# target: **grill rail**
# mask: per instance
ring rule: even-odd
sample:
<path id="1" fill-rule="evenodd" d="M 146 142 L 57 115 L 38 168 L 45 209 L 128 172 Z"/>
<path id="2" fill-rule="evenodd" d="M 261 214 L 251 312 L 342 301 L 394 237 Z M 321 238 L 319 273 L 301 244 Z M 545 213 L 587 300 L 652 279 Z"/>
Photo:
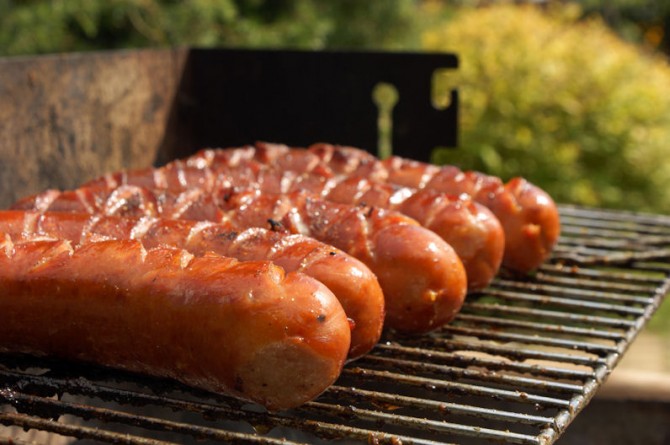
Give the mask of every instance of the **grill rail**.
<path id="1" fill-rule="evenodd" d="M 338 382 L 316 400 L 289 412 L 271 413 L 232 398 L 204 393 L 178 384 L 95 367 L 16 355 L 0 355 L 0 426 L 0 443 L 30 443 L 36 431 L 64 444 L 73 438 L 113 443 L 148 444 L 205 442 L 248 443 L 351 443 L 410 444 L 467 443 L 551 444 L 556 441 L 576 416 L 585 407 L 670 290 L 670 217 L 567 206 L 561 206 L 563 233 L 553 258 L 530 278 L 502 274 L 487 290 L 471 295 L 453 323 L 435 333 L 420 337 L 386 337 L 369 355 L 347 366 Z"/>

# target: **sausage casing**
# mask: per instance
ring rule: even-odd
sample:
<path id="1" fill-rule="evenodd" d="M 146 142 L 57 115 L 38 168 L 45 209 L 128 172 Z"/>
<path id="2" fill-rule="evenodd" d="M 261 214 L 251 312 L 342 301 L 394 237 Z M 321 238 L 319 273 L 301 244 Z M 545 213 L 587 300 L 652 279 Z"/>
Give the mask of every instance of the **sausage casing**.
<path id="1" fill-rule="evenodd" d="M 377 276 L 384 296 L 386 311 L 385 325 L 402 332 L 419 333 L 431 331 L 452 320 L 462 305 L 467 291 L 467 280 L 464 267 L 453 248 L 433 232 L 420 226 L 415 220 L 396 212 L 371 207 L 355 206 L 333 203 L 305 193 L 275 194 L 258 191 L 228 192 L 218 196 L 197 188 L 175 194 L 168 191 L 151 191 L 138 186 L 122 185 L 112 190 L 99 185 L 63 192 L 48 191 L 18 202 L 14 208 L 60 211 L 61 207 L 71 212 L 77 199 L 81 202 L 76 211 L 139 217 L 146 216 L 203 221 L 232 221 L 240 227 L 267 227 L 305 235 L 334 246 L 363 262 Z"/>
<path id="2" fill-rule="evenodd" d="M 451 195 L 431 189 L 413 189 L 373 180 L 359 176 L 352 177 L 334 176 L 326 166 L 322 166 L 318 157 L 305 150 L 272 149 L 267 144 L 259 146 L 267 149 L 246 147 L 238 149 L 206 150 L 184 162 L 174 161 L 165 167 L 112 173 L 88 184 L 92 187 L 104 187 L 139 186 L 174 192 L 185 191 L 194 188 L 200 188 L 210 193 L 224 193 L 228 190 L 259 189 L 265 192 L 289 193 L 296 191 L 305 191 L 319 195 L 323 199 L 343 204 L 371 206 L 398 211 L 414 219 L 422 225 L 438 234 L 455 249 L 466 270 L 469 290 L 474 291 L 485 287 L 492 281 L 499 269 L 503 258 L 505 238 L 501 224 L 489 209 L 473 200 L 465 194 Z M 195 162 L 199 155 L 203 157 L 200 162 Z M 278 152 L 286 155 L 279 157 Z"/>
<path id="3" fill-rule="evenodd" d="M 462 306 L 467 290 L 467 280 L 464 267 L 453 248 L 435 233 L 423 227 L 412 219 L 399 213 L 377 208 L 345 205 L 323 200 L 301 192 L 274 194 L 256 190 L 228 194 L 221 206 L 225 209 L 234 209 L 236 216 L 250 225 L 258 225 L 271 219 L 293 233 L 303 233 L 339 248 L 364 262 L 378 277 L 386 301 L 386 325 L 401 332 L 412 333 L 422 333 L 436 329 L 452 320 Z"/>
<path id="4" fill-rule="evenodd" d="M 259 403 L 273 410 L 288 409 L 313 399 L 337 379 L 349 350 L 350 330 L 345 313 L 333 294 L 321 283 L 301 273 L 288 273 L 269 262 L 242 262 L 212 254 L 196 257 L 180 249 L 164 248 L 146 249 L 136 240 L 96 242 L 77 247 L 63 240 L 29 240 L 14 242 L 5 233 L 0 236 L 0 350 L 52 356 L 88 362 L 178 380 L 192 386 L 233 395 Z"/>
<path id="5" fill-rule="evenodd" d="M 376 276 L 360 261 L 336 248 L 300 234 L 288 234 L 257 227 L 242 230 L 228 220 L 220 223 L 174 220 L 150 217 L 138 218 L 92 215 L 81 213 L 59 212 L 44 212 L 9 210 L 0 212 L 0 232 L 4 232 L 15 238 L 41 236 L 67 240 L 80 244 L 108 239 L 128 240 L 137 238 L 147 249 L 166 245 L 184 249 L 197 256 L 210 252 L 244 261 L 268 260 L 278 265 L 288 272 L 299 271 L 322 282 L 336 295 L 353 325 L 350 359 L 358 358 L 373 348 L 380 338 L 384 320 L 384 297 Z"/>
<path id="6" fill-rule="evenodd" d="M 505 234 L 506 246 L 503 263 L 508 268 L 522 272 L 529 272 L 540 266 L 550 255 L 558 240 L 560 232 L 560 219 L 556 205 L 549 195 L 543 190 L 522 178 L 516 177 L 504 184 L 499 178 L 472 171 L 464 172 L 453 166 L 438 167 L 402 158 L 392 157 L 382 162 L 388 173 L 388 181 L 407 186 L 431 189 L 454 194 L 465 193 L 491 210 L 500 220 Z"/>
<path id="7" fill-rule="evenodd" d="M 504 265 L 510 269 L 528 273 L 540 266 L 550 255 L 558 240 L 560 232 L 560 219 L 556 205 L 546 192 L 523 178 L 515 178 L 504 184 L 499 178 L 470 170 L 465 172 L 454 166 L 438 166 L 394 156 L 382 161 L 365 151 L 356 148 L 322 143 L 310 146 L 307 150 L 290 148 L 280 144 L 259 143 L 254 147 L 230 150 L 201 150 L 186 161 L 190 165 L 212 165 L 249 159 L 275 163 L 285 169 L 295 165 L 307 170 L 316 168 L 332 176 L 356 176 L 418 189 L 428 188 L 451 195 L 467 194 L 475 201 L 488 208 L 500 220 L 505 238 Z"/>

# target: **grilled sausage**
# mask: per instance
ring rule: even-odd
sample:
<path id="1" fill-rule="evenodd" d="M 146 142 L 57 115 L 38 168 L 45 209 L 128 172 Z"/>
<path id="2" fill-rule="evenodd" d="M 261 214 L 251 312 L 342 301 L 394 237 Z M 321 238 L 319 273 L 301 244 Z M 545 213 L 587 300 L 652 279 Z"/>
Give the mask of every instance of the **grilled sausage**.
<path id="1" fill-rule="evenodd" d="M 419 190 L 371 181 L 360 177 L 342 177 L 332 178 L 310 173 L 297 174 L 274 168 L 257 168 L 247 162 L 231 169 L 224 169 L 222 176 L 228 184 L 220 184 L 215 188 L 219 190 L 230 188 L 255 188 L 265 191 L 280 190 L 285 193 L 303 190 L 314 193 L 327 200 L 342 204 L 370 206 L 397 211 L 414 219 L 426 228 L 436 233 L 453 247 L 465 267 L 468 281 L 468 289 L 473 291 L 484 288 L 492 281 L 500 267 L 504 251 L 505 238 L 500 222 L 487 208 L 474 202 L 467 196 L 452 196 L 429 189 Z"/>
<path id="2" fill-rule="evenodd" d="M 462 263 L 452 248 L 437 235 L 404 215 L 378 208 L 344 205 L 318 199 L 304 193 L 274 194 L 255 190 L 228 194 L 220 205 L 224 209 L 231 209 L 248 225 L 258 225 L 270 219 L 293 233 L 303 233 L 340 248 L 363 261 L 377 275 L 386 299 L 386 325 L 399 331 L 410 333 L 420 333 L 433 330 L 452 320 L 462 305 L 467 290 L 466 275 Z"/>
<path id="3" fill-rule="evenodd" d="M 70 212 L 76 199 L 82 200 L 77 211 L 130 216 L 147 216 L 216 221 L 230 220 L 242 227 L 270 227 L 275 230 L 284 230 L 305 235 L 334 246 L 362 261 L 377 276 L 384 295 L 386 310 L 386 326 L 407 333 L 419 333 L 431 331 L 450 321 L 461 307 L 467 290 L 466 274 L 461 261 L 451 247 L 435 233 L 422 227 L 414 220 L 399 213 L 371 207 L 354 206 L 332 203 L 304 193 L 275 194 L 252 191 L 240 193 L 225 193 L 218 197 L 201 189 L 190 189 L 176 195 L 167 192 L 149 191 L 141 187 L 125 185 L 112 190 L 92 187 L 60 193 L 51 190 L 16 203 L 15 208 L 60 211 L 62 206 Z"/>
<path id="4" fill-rule="evenodd" d="M 362 176 L 372 180 L 387 182 L 407 187 L 421 189 L 426 188 L 453 195 L 467 194 L 475 201 L 487 207 L 501 222 L 505 237 L 504 265 L 513 270 L 529 272 L 540 266 L 548 257 L 557 242 L 560 231 L 560 221 L 556 205 L 549 195 L 538 187 L 521 178 L 515 178 L 506 183 L 495 177 L 472 171 L 464 172 L 453 166 L 437 166 L 394 156 L 381 162 L 371 154 L 360 149 L 321 143 L 310 146 L 305 154 L 303 149 L 291 149 L 281 144 L 257 144 L 255 148 L 245 147 L 237 153 L 225 153 L 233 150 L 203 150 L 185 161 L 190 165 L 207 165 L 212 166 L 228 162 L 237 162 L 241 159 L 254 159 L 264 162 L 273 162 L 288 168 L 293 164 L 307 170 L 317 168 L 330 175 Z"/>
<path id="5" fill-rule="evenodd" d="M 287 193 L 302 190 L 317 194 L 322 198 L 339 203 L 355 205 L 366 205 L 394 210 L 413 218 L 422 225 L 438 234 L 453 247 L 465 267 L 470 291 L 482 289 L 492 281 L 499 269 L 503 258 L 505 239 L 501 224 L 490 210 L 465 195 L 449 195 L 430 189 L 417 190 L 358 177 L 334 176 L 326 169 L 319 169 L 320 158 L 304 150 L 288 150 L 287 156 L 269 156 L 276 154 L 274 150 L 257 150 L 256 154 L 264 161 L 272 164 L 262 164 L 253 159 L 254 149 L 243 148 L 239 149 L 202 151 L 199 156 L 205 157 L 196 163 L 197 156 L 187 162 L 175 161 L 163 168 L 137 170 L 110 174 L 89 183 L 89 187 L 117 188 L 121 186 L 140 186 L 172 192 L 200 188 L 209 193 L 224 193 L 228 190 L 255 188 L 263 191 Z M 298 172 L 287 169 L 292 165 Z M 300 169 L 305 169 L 307 173 L 299 173 Z"/>
<path id="6" fill-rule="evenodd" d="M 212 254 L 196 257 L 182 250 L 166 247 L 145 249 L 139 241 L 102 241 L 76 247 L 64 240 L 27 240 L 14 243 L 8 235 L 0 233 L 0 350 L 79 360 L 156 376 L 171 378 L 205 390 L 229 394 L 259 403 L 272 410 L 282 410 L 298 406 L 316 397 L 338 378 L 349 349 L 350 328 L 344 311 L 332 293 L 317 280 L 296 272 L 286 274 L 281 268 L 269 262 L 242 262 Z"/>
<path id="7" fill-rule="evenodd" d="M 450 166 L 436 168 L 430 165 L 396 157 L 383 161 L 389 175 L 387 181 L 412 187 L 427 188 L 453 194 L 465 193 L 491 210 L 501 222 L 505 235 L 506 248 L 502 264 L 511 269 L 526 273 L 538 268 L 550 255 L 558 239 L 560 231 L 560 220 L 556 205 L 547 193 L 524 179 L 518 177 L 504 183 L 498 178 L 474 171 L 465 172 Z M 414 169 L 414 174 L 408 174 Z"/>
<path id="8" fill-rule="evenodd" d="M 0 232 L 5 232 L 13 238 L 42 236 L 72 241 L 76 245 L 95 241 L 111 239 L 124 240 L 137 239 L 147 248 L 170 246 L 184 249 L 197 256 L 210 252 L 244 261 L 269 260 L 281 267 L 287 272 L 299 271 L 322 282 L 335 294 L 353 325 L 349 359 L 355 359 L 372 349 L 380 337 L 384 320 L 384 298 L 376 277 L 363 263 L 338 249 L 302 235 L 277 232 L 258 227 L 243 229 L 229 221 L 219 223 L 186 221 L 147 217 L 143 218 L 130 218 L 63 212 L 8 211 L 0 211 Z"/>
<path id="9" fill-rule="evenodd" d="M 516 177 L 504 184 L 499 178 L 479 172 L 469 171 L 465 172 L 454 166 L 437 166 L 395 156 L 382 161 L 376 161 L 372 155 L 360 149 L 323 144 L 316 144 L 307 150 L 325 160 L 334 172 L 346 171 L 353 175 L 358 171 L 367 172 L 373 170 L 377 179 L 404 186 L 416 188 L 427 188 L 450 194 L 467 194 L 475 200 L 490 209 L 501 222 L 505 235 L 506 246 L 503 263 L 508 268 L 523 272 L 530 272 L 540 266 L 549 256 L 558 239 L 560 231 L 560 220 L 556 204 L 546 192 L 522 178 Z M 377 164 L 373 169 L 370 164 Z"/>

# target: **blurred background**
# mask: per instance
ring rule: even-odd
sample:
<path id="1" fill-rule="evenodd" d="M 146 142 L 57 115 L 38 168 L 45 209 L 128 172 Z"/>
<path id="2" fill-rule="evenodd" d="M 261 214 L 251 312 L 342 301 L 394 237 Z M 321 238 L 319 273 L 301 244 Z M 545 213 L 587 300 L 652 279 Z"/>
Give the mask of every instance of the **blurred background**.
<path id="1" fill-rule="evenodd" d="M 434 162 L 448 162 L 507 178 L 521 174 L 549 191 L 558 202 L 670 214 L 670 2 L 662 0 L 605 0 L 511 2 L 491 1 L 389 0 L 385 1 L 255 0 L 0 0 L 0 57 L 93 50 L 174 46 L 324 49 L 359 49 L 455 52 L 461 61 L 459 70 L 440 80 L 437 91 L 457 87 L 460 93 L 460 141 L 458 149 L 436 149 Z M 641 368 L 651 373 L 670 373 L 670 304 L 665 303 L 620 368 Z"/>
<path id="2" fill-rule="evenodd" d="M 460 57 L 461 68 L 444 82 L 444 90 L 456 85 L 461 94 L 460 150 L 437 150 L 435 161 L 450 161 L 505 177 L 521 174 L 547 188 L 558 201 L 670 214 L 670 69 L 667 58 L 670 47 L 670 2 L 658 0 L 566 1 L 522 2 L 484 1 L 394 0 L 377 2 L 305 0 L 68 0 L 0 0 L 0 56 L 9 56 L 108 49 L 179 46 L 326 49 L 358 49 L 455 51 Z"/>

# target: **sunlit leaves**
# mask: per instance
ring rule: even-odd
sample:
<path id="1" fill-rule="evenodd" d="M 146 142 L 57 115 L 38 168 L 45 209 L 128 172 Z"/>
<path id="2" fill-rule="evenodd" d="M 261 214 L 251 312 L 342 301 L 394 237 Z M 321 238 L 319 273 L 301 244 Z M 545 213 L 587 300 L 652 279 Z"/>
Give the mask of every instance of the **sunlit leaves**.
<path id="1" fill-rule="evenodd" d="M 458 84 L 461 91 L 461 149 L 440 151 L 437 157 L 442 162 L 458 162 L 469 168 L 481 169 L 508 178 L 520 174 L 544 186 L 561 201 L 616 207 L 670 212 L 670 69 L 666 61 L 620 39 L 595 17 L 579 21 L 579 10 L 572 5 L 545 9 L 507 4 L 477 9 L 467 9 L 447 23 L 426 32 L 423 47 L 434 50 L 450 50 L 459 54 L 461 61 Z"/>

